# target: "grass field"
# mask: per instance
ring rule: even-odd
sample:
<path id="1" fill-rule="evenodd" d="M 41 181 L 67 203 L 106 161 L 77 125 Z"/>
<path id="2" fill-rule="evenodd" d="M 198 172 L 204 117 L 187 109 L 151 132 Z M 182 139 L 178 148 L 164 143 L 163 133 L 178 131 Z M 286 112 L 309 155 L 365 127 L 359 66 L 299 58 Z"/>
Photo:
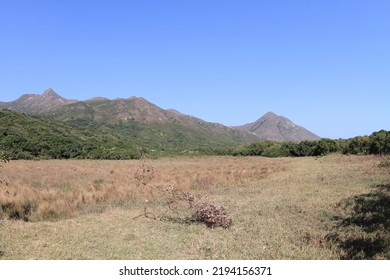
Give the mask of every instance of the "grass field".
<path id="1" fill-rule="evenodd" d="M 4 164 L 0 169 L 0 259 L 315 259 L 390 259 L 390 183 L 389 169 L 378 167 L 383 158 L 372 156 L 352 156 L 332 155 L 320 158 L 283 158 L 271 159 L 259 157 L 201 157 L 150 159 L 135 161 L 90 161 L 86 160 L 48 161 L 15 161 Z M 234 223 L 229 227 L 208 227 L 203 223 L 189 221 L 186 217 L 192 212 L 183 205 L 172 212 L 167 203 L 171 197 L 164 189 L 174 189 L 207 199 L 211 203 L 223 205 Z"/>

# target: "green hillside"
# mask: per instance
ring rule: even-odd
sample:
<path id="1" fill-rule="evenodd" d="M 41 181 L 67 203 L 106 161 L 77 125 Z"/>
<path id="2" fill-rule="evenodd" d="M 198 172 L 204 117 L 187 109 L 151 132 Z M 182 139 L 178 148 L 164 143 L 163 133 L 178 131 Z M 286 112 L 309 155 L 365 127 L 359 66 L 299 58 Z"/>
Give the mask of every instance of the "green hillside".
<path id="1" fill-rule="evenodd" d="M 94 131 L 93 126 L 89 128 L 84 128 L 78 127 L 52 120 L 50 118 L 41 116 L 31 116 L 6 110 L 0 111 L 0 148 L 12 159 L 52 158 L 56 159 L 65 158 L 86 158 L 99 159 L 132 158 L 140 157 L 137 146 L 129 141 L 125 141 L 116 136 L 108 134 L 104 134 Z"/>
<path id="2" fill-rule="evenodd" d="M 12 159 L 52 158 L 56 159 L 79 158 L 102 159 L 129 159 L 138 158 L 144 153 L 155 155 L 188 154 L 209 153 L 222 147 L 234 147 L 241 139 L 238 134 L 235 142 L 233 133 L 232 138 L 226 139 L 210 132 L 209 130 L 200 128 L 188 127 L 178 124 L 167 123 L 161 124 L 146 124 L 132 120 L 124 121 L 111 119 L 96 121 L 90 118 L 70 117 L 61 121 L 51 116 L 33 116 L 2 109 L 0 113 L 0 148 Z"/>
<path id="3" fill-rule="evenodd" d="M 112 100 L 100 99 L 76 102 L 45 113 L 52 118 L 75 127 L 84 128 L 91 128 L 104 134 L 108 133 L 131 142 L 148 149 L 167 150 L 173 150 L 178 151 L 185 150 L 202 151 L 222 147 L 232 147 L 240 144 L 253 142 L 259 139 L 252 134 L 218 124 L 206 122 L 197 118 L 167 110 L 164 110 L 142 98 L 131 98 Z"/>
<path id="4" fill-rule="evenodd" d="M 101 118 L 97 120 L 93 116 L 97 114 L 86 111 L 83 117 L 77 114 L 63 114 L 47 116 L 41 116 L 28 115 L 3 109 L 0 113 L 0 150 L 11 159 L 67 159 L 71 158 L 88 159 L 129 159 L 140 158 L 144 153 L 153 156 L 211 154 L 222 154 L 238 156 L 294 157 L 307 156 L 321 156 L 336 152 L 347 154 L 377 154 L 386 155 L 390 153 L 390 132 L 383 130 L 376 132 L 369 136 L 363 136 L 342 140 L 322 139 L 314 141 L 291 142 L 253 141 L 248 144 L 248 139 L 244 139 L 239 131 L 226 128 L 213 124 L 197 121 L 192 121 L 191 125 L 178 121 L 159 123 L 147 123 L 136 121 L 132 119 L 124 121 L 113 118 Z M 211 129 L 215 125 L 216 130 Z"/>

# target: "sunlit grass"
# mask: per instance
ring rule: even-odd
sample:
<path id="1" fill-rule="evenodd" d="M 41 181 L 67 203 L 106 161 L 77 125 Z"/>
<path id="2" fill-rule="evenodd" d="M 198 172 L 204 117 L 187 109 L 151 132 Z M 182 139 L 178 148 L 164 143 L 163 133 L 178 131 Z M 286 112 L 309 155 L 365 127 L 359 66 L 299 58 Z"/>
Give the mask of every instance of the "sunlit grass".
<path id="1" fill-rule="evenodd" d="M 378 167 L 379 157 L 367 156 L 363 157 L 334 155 L 321 158 L 284 158 L 280 159 L 216 157 L 168 158 L 154 160 L 134 161 L 15 161 L 4 165 L 1 171 L 8 184 L 1 186 L 0 202 L 10 201 L 16 204 L 29 200 L 34 201 L 34 210 L 29 215 L 29 222 L 9 219 L 4 216 L 0 223 L 0 258 L 7 259 L 338 259 L 345 255 L 345 249 L 328 237 L 338 225 L 334 219 L 339 213 L 338 203 L 350 197 L 372 192 L 372 185 L 384 184 L 389 175 Z M 154 219 L 143 216 L 144 206 L 157 217 L 163 214 L 174 217 L 174 213 L 167 212 L 166 199 L 162 194 L 162 188 L 172 187 L 201 196 L 207 195 L 210 200 L 223 204 L 234 222 L 230 228 L 209 228 L 203 224 L 177 222 L 173 219 Z M 153 175 L 148 179 L 140 179 L 140 175 L 147 174 L 153 170 Z M 17 192 L 11 198 L 7 192 Z"/>

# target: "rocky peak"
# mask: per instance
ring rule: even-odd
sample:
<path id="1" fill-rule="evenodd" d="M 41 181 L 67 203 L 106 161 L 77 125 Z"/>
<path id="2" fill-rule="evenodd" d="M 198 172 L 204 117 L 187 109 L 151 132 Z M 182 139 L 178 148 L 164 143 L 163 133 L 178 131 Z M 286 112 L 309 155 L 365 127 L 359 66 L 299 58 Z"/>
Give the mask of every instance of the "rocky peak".
<path id="1" fill-rule="evenodd" d="M 58 96 L 58 94 L 51 88 L 46 89 L 43 93 L 42 96 Z"/>
<path id="2" fill-rule="evenodd" d="M 255 122 L 244 125 L 236 127 L 243 130 L 248 131 L 258 136 L 262 139 L 266 140 L 281 141 L 290 141 L 297 142 L 305 140 L 317 140 L 321 138 L 309 131 L 302 127 L 295 124 L 291 121 L 283 116 L 279 116 L 272 112 L 268 112 Z"/>
<path id="3" fill-rule="evenodd" d="M 14 101 L 0 104 L 0 108 L 6 108 L 14 111 L 33 114 L 40 113 L 52 110 L 60 107 L 66 104 L 76 102 L 76 100 L 69 100 L 62 97 L 55 92 L 52 88 L 49 88 L 41 94 L 26 94 L 21 96 L 21 97 Z"/>
<path id="4" fill-rule="evenodd" d="M 272 112 L 268 112 L 261 117 L 263 119 L 274 119 L 278 117 L 279 116 Z"/>

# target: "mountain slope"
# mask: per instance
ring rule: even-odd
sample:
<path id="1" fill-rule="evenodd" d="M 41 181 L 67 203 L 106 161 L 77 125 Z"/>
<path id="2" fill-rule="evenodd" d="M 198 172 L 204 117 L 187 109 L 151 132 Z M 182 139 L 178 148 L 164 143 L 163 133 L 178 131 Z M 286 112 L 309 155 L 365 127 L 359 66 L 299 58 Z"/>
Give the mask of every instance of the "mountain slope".
<path id="1" fill-rule="evenodd" d="M 49 116 L 53 119 L 80 129 L 93 129 L 103 134 L 112 134 L 137 145 L 151 149 L 206 149 L 224 146 L 232 146 L 264 140 L 289 141 L 315 140 L 320 138 L 300 126 L 293 124 L 290 120 L 272 113 L 268 113 L 255 122 L 237 127 L 230 127 L 215 123 L 211 123 L 195 117 L 183 114 L 175 110 L 165 110 L 151 103 L 143 98 L 133 97 L 127 99 L 121 98 L 112 100 L 102 97 L 96 97 L 85 101 L 71 100 L 64 98 L 49 88 L 42 94 L 26 94 L 11 102 L 0 102 L 0 109 L 7 109 L 28 114 Z"/>
<path id="2" fill-rule="evenodd" d="M 223 145 L 233 146 L 238 144 L 258 141 L 257 137 L 247 132 L 228 127 L 220 124 L 207 122 L 195 117 L 185 115 L 173 110 L 165 110 L 149 102 L 143 98 L 132 97 L 128 99 L 102 100 L 93 100 L 81 101 L 66 105 L 46 113 L 49 116 L 66 123 L 76 125 L 92 124 L 104 131 L 116 134 L 141 144 L 149 146 L 151 148 L 169 148 L 171 149 L 180 147 L 188 149 L 194 149 L 216 147 Z"/>
<path id="3" fill-rule="evenodd" d="M 64 105 L 69 104 L 75 102 L 75 100 L 70 100 L 66 99 L 59 95 L 50 88 L 40 94 L 25 94 L 16 100 L 11 102 L 0 102 L 0 109 L 6 109 L 18 112 L 26 113 L 31 114 L 37 114 L 58 108 Z"/>
<path id="4" fill-rule="evenodd" d="M 320 137 L 300 126 L 296 125 L 288 119 L 284 117 L 275 114 L 270 111 L 263 116 L 255 122 L 246 124 L 247 125 L 237 126 L 236 128 L 253 133 L 262 139 L 276 141 L 288 141 L 297 142 L 307 140 L 319 140 Z"/>
<path id="5" fill-rule="evenodd" d="M 136 145 L 110 134 L 101 134 L 93 129 L 77 127 L 53 120 L 44 116 L 33 116 L 6 110 L 0 110 L 0 150 L 4 151 L 13 159 L 48 158 L 83 158 L 106 159 L 130 159 L 139 157 L 139 152 Z"/>

